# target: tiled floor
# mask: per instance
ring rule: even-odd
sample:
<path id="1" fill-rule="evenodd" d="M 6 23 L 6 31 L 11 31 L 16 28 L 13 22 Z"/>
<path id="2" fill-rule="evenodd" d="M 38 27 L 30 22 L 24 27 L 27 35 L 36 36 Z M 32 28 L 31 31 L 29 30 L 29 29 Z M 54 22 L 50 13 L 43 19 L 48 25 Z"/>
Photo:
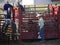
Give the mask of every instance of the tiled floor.
<path id="1" fill-rule="evenodd" d="M 8 42 L 4 43 L 0 43 L 0 45 L 60 45 L 60 40 L 46 40 L 45 42 L 39 41 L 28 41 L 16 42 L 12 42 L 6 43 Z"/>

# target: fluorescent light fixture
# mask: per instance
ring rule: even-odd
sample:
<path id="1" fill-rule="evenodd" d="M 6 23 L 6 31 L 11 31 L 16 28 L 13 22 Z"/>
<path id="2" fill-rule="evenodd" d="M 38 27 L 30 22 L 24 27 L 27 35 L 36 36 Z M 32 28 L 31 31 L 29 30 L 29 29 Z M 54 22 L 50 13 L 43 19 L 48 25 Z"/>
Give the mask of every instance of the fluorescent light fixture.
<path id="1" fill-rule="evenodd" d="M 22 0 L 22 5 L 34 5 L 34 0 Z"/>

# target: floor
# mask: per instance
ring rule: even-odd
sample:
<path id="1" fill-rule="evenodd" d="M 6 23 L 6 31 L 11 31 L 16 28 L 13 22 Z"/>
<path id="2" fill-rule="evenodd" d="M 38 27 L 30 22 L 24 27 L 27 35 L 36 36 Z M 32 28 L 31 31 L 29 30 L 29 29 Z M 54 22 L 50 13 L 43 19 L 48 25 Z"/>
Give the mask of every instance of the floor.
<path id="1" fill-rule="evenodd" d="M 7 43 L 9 42 L 0 43 L 0 45 L 60 45 L 60 40 L 56 39 L 58 40 L 46 40 L 45 42 L 39 41 L 41 40 L 35 41 L 25 41 L 15 42 L 11 42 Z"/>

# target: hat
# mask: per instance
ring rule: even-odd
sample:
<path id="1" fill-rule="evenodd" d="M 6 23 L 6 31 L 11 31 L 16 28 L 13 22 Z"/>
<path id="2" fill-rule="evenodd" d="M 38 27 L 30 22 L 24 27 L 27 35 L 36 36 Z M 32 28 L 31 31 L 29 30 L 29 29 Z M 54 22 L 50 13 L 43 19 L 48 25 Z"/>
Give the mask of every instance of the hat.
<path id="1" fill-rule="evenodd" d="M 43 15 L 38 13 L 36 17 L 42 16 Z"/>

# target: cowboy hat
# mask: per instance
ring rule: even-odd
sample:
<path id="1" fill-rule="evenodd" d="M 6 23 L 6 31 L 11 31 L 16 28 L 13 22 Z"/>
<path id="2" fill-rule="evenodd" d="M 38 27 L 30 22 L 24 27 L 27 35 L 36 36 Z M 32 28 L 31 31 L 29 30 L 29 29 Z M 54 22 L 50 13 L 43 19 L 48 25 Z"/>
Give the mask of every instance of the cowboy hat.
<path id="1" fill-rule="evenodd" d="M 37 17 L 41 16 L 43 15 L 38 13 L 36 16 Z"/>

